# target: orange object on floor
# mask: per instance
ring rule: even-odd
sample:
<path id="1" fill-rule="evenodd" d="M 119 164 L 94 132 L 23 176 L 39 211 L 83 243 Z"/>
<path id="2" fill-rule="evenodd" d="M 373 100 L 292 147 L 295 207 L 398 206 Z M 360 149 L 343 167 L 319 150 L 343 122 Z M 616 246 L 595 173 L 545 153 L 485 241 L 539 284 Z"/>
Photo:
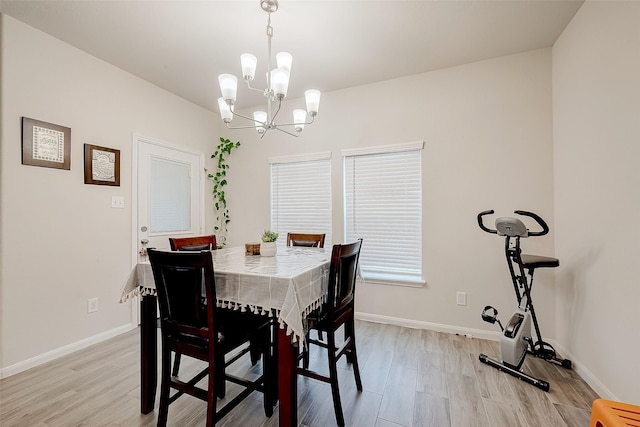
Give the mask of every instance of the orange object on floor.
<path id="1" fill-rule="evenodd" d="M 590 423 L 590 427 L 640 427 L 640 406 L 633 405 L 619 402 L 601 399 L 597 399 L 593 402 Z"/>

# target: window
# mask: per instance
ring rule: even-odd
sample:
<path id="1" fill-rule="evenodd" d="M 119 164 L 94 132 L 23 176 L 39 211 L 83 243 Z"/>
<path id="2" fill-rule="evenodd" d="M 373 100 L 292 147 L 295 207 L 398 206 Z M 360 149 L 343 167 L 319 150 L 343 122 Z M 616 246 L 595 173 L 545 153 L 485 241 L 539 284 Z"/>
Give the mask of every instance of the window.
<path id="1" fill-rule="evenodd" d="M 286 246 L 286 236 L 288 232 L 310 233 L 325 233 L 325 248 L 331 244 L 331 159 L 330 152 L 305 156 L 297 156 L 268 159 L 271 165 L 271 230 L 280 233 L 278 243 Z"/>
<path id="2" fill-rule="evenodd" d="M 395 146 L 343 151 L 344 183 L 344 233 L 346 242 L 353 241 L 358 238 L 364 238 L 360 258 L 360 267 L 364 278 L 381 283 L 401 283 L 418 286 L 424 284 L 422 277 L 422 198 L 421 153 L 423 142 Z"/>

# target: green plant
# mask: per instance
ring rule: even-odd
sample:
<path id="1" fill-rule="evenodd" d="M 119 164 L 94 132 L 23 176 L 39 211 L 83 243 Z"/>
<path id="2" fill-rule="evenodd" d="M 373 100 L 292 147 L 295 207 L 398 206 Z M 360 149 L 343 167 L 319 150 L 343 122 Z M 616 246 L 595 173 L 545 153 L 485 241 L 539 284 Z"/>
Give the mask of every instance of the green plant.
<path id="1" fill-rule="evenodd" d="M 273 232 L 269 230 L 265 230 L 262 237 L 262 242 L 275 242 L 277 239 L 279 235 L 279 233 Z"/>
<path id="2" fill-rule="evenodd" d="M 233 149 L 241 146 L 240 142 L 233 142 L 220 136 L 220 142 L 217 147 L 211 158 L 216 160 L 216 166 L 215 173 L 209 173 L 207 177 L 213 181 L 213 188 L 212 192 L 214 200 L 214 205 L 216 212 L 216 222 L 214 226 L 214 230 L 217 237 L 217 246 L 221 248 L 225 246 L 228 226 L 230 218 L 225 191 L 228 182 L 226 177 L 229 166 L 227 163 L 227 158 Z"/>

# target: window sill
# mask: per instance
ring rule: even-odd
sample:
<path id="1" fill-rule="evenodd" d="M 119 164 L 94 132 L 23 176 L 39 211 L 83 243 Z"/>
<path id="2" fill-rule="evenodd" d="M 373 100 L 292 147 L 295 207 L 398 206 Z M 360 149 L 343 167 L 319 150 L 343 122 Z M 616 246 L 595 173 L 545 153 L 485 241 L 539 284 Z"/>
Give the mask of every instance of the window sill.
<path id="1" fill-rule="evenodd" d="M 421 279 L 404 277 L 391 275 L 372 274 L 362 273 L 362 279 L 365 283 L 385 285 L 410 287 L 419 288 L 423 287 L 427 283 Z"/>

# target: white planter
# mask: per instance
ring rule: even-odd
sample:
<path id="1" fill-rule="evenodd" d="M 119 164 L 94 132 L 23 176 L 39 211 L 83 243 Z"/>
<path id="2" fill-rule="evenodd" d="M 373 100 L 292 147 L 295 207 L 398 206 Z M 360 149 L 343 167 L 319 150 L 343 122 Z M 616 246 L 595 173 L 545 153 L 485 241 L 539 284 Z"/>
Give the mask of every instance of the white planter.
<path id="1" fill-rule="evenodd" d="M 261 242 L 260 245 L 260 255 L 263 256 L 275 256 L 277 252 L 277 249 L 276 242 Z"/>

